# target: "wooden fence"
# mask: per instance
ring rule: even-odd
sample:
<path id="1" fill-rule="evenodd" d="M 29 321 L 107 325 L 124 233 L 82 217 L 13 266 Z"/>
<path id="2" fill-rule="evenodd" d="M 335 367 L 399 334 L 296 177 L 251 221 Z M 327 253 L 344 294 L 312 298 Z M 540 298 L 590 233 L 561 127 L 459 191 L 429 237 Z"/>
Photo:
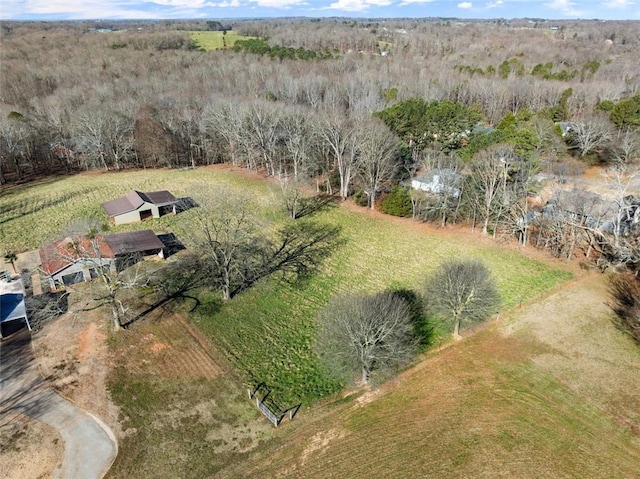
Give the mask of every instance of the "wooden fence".
<path id="1" fill-rule="evenodd" d="M 301 407 L 301 403 L 297 404 L 297 405 L 283 410 L 274 404 L 271 407 L 265 403 L 271 392 L 263 381 L 252 391 L 249 387 L 247 390 L 250 398 L 255 401 L 257 407 L 276 428 L 288 415 L 290 421 L 293 419 Z M 262 397 L 258 397 L 261 392 Z"/>

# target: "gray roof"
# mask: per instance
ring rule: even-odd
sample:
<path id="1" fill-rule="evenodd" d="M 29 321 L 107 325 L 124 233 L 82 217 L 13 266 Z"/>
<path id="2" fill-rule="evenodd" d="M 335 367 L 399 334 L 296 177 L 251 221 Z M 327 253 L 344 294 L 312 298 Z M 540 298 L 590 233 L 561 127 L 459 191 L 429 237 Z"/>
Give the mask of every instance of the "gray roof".
<path id="1" fill-rule="evenodd" d="M 134 190 L 125 196 L 102 204 L 103 207 L 109 216 L 117 216 L 137 209 L 145 203 L 151 203 L 160 206 L 168 205 L 176 202 L 176 199 L 169 191 L 165 190 L 144 193 Z"/>
<path id="2" fill-rule="evenodd" d="M 104 236 L 105 240 L 113 252 L 115 256 L 163 249 L 164 245 L 153 231 L 149 230 L 138 231 L 115 234 Z"/>

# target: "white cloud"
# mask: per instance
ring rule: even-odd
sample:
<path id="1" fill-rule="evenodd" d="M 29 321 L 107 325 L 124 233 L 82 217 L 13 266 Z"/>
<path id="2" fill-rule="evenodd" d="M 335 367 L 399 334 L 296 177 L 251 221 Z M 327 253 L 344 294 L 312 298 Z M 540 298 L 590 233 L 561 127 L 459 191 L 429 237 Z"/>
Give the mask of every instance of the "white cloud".
<path id="1" fill-rule="evenodd" d="M 497 0 L 493 2 L 489 2 L 485 4 L 485 7 L 489 9 L 491 8 L 495 8 L 504 4 L 504 0 Z"/>
<path id="2" fill-rule="evenodd" d="M 251 2 L 256 4 L 257 6 L 281 9 L 286 9 L 298 5 L 302 5 L 306 4 L 306 0 L 250 0 Z"/>
<path id="3" fill-rule="evenodd" d="M 398 5 L 403 6 L 419 3 L 430 3 L 436 0 L 404 0 Z"/>
<path id="4" fill-rule="evenodd" d="M 545 3 L 544 5 L 554 10 L 557 10 L 568 16 L 578 17 L 582 15 L 582 12 L 573 8 L 576 4 L 568 0 L 553 0 L 549 3 Z"/>
<path id="5" fill-rule="evenodd" d="M 473 7 L 473 4 L 470 2 L 462 2 L 457 4 L 457 7 L 461 9 L 469 9 Z"/>
<path id="6" fill-rule="evenodd" d="M 0 15 L 4 18 L 17 18 L 27 16 L 57 16 L 68 19 L 98 19 L 102 18 L 125 19 L 156 19 L 172 17 L 195 18 L 203 15 L 201 9 L 210 8 L 240 7 L 240 0 L 222 0 L 218 2 L 212 2 L 204 0 L 49 0 L 2 0 L 2 8 Z"/>
<path id="7" fill-rule="evenodd" d="M 356 12 L 366 10 L 371 6 L 387 6 L 392 4 L 392 0 L 339 0 L 331 4 L 326 8 L 330 9 L 341 10 L 351 12 Z"/>
<path id="8" fill-rule="evenodd" d="M 601 5 L 607 8 L 623 8 L 623 9 L 631 6 L 635 4 L 635 2 L 628 0 L 608 0 L 610 1 L 602 2 Z"/>

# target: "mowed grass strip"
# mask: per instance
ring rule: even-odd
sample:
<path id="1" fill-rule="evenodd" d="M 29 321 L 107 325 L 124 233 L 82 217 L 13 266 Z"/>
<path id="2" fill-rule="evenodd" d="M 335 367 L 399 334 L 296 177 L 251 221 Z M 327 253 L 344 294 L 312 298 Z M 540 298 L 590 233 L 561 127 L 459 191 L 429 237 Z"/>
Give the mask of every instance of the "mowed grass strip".
<path id="1" fill-rule="evenodd" d="M 388 478 L 424 477 L 435 478 L 465 477 L 474 478 L 636 478 L 640 459 L 640 438 L 598 408 L 593 406 L 529 359 L 537 353 L 533 344 L 502 336 L 493 326 L 436 354 L 383 389 L 371 402 L 345 401 L 304 416 L 279 432 L 277 445 L 269 445 L 245 463 L 228 469 L 222 477 L 258 476 L 262 477 L 355 478 L 383 477 Z"/>
<path id="2" fill-rule="evenodd" d="M 191 37 L 196 43 L 198 47 L 203 49 L 206 51 L 227 48 L 232 48 L 237 40 L 244 40 L 254 38 L 250 36 L 244 36 L 232 30 L 225 32 L 219 31 L 193 31 L 189 32 Z"/>

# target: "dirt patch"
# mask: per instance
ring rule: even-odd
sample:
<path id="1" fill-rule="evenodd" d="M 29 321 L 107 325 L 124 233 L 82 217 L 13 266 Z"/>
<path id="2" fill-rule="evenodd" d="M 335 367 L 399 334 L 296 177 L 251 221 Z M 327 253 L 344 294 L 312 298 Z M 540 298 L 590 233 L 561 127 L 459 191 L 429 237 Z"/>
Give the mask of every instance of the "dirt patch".
<path id="1" fill-rule="evenodd" d="M 150 348 L 152 352 L 157 352 L 167 348 L 168 347 L 166 344 L 162 343 L 154 343 Z"/>
<path id="2" fill-rule="evenodd" d="M 96 312 L 85 312 L 80 315 L 67 314 L 48 324 L 40 331 L 33 336 L 33 347 L 41 373 L 62 396 L 104 421 L 118 437 L 122 437 L 118 416 L 118 408 L 110 401 L 106 386 L 107 375 L 111 366 L 111 360 L 106 342 L 108 337 L 110 324 Z"/>
<path id="3" fill-rule="evenodd" d="M 31 478 L 46 479 L 54 477 L 56 470 L 60 467 L 64 454 L 64 443 L 58 433 L 52 428 L 38 421 L 32 420 L 22 416 L 12 418 L 11 423 L 0 428 L 0 455 L 2 459 L 2 478 L 7 479 L 22 479 Z"/>
<path id="4" fill-rule="evenodd" d="M 136 325 L 124 333 L 136 337 L 133 343 L 126 348 L 118 351 L 117 359 L 127 358 L 128 368 L 133 372 L 147 373 L 152 372 L 166 378 L 173 378 L 185 376 L 200 377 L 209 380 L 213 379 L 222 374 L 223 370 L 213 352 L 213 347 L 207 338 L 194 328 L 181 316 L 176 314 L 151 317 Z"/>

